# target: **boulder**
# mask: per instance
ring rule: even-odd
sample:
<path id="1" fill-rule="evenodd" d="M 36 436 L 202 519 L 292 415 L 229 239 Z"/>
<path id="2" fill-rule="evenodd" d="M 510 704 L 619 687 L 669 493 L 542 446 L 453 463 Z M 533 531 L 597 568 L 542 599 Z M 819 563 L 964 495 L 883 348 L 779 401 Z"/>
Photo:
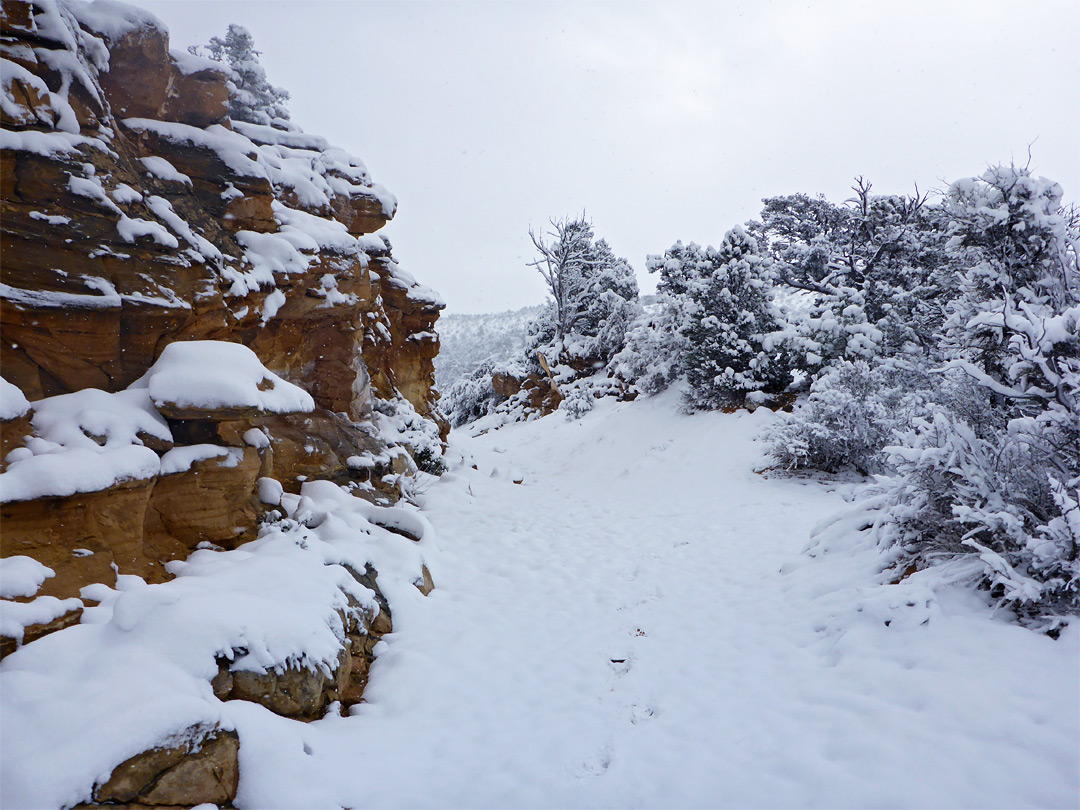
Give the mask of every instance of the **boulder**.
<path id="1" fill-rule="evenodd" d="M 423 565 L 420 580 L 419 578 L 415 584 L 416 586 L 424 596 L 428 596 L 435 586 L 429 570 L 426 565 Z"/>
<path id="2" fill-rule="evenodd" d="M 346 634 L 338 659 L 327 672 L 319 668 L 292 663 L 263 671 L 250 670 L 225 657 L 218 659 L 218 672 L 211 683 L 215 696 L 222 700 L 246 700 L 260 704 L 277 714 L 302 720 L 313 720 L 323 716 L 330 703 L 339 702 L 344 713 L 350 705 L 361 702 L 370 667 L 374 660 L 374 647 L 383 635 L 392 631 L 391 613 L 386 598 L 378 587 L 376 570 L 368 564 L 362 574 L 349 566 L 344 566 L 357 581 L 374 592 L 378 613 L 363 609 L 349 596 L 351 610 L 339 612 Z M 430 575 L 425 566 L 419 587 L 431 585 Z"/>
<path id="3" fill-rule="evenodd" d="M 256 448 L 246 447 L 225 455 L 197 460 L 187 470 L 161 475 L 153 486 L 147 507 L 143 535 L 143 549 L 146 556 L 156 561 L 182 559 L 204 542 L 229 550 L 256 537 L 258 516 L 262 510 L 255 495 L 255 484 L 260 472 L 262 461 Z"/>
<path id="4" fill-rule="evenodd" d="M 228 78 L 224 69 L 209 67 L 193 70 L 188 67 L 189 60 L 185 54 L 169 54 L 169 89 L 163 106 L 160 110 L 160 116 L 163 120 L 172 121 L 203 128 L 218 124 L 225 124 L 228 120 Z"/>
<path id="5" fill-rule="evenodd" d="M 522 378 L 503 372 L 498 372 L 492 375 L 492 387 L 498 395 L 505 398 L 514 397 L 524 393 L 528 407 L 545 415 L 557 410 L 563 399 L 561 393 L 553 382 L 534 373 L 529 374 Z"/>
<path id="6" fill-rule="evenodd" d="M 240 699 L 258 703 L 278 715 L 300 719 L 311 720 L 321 717 L 331 702 L 340 700 L 352 670 L 350 649 L 348 645 L 343 648 L 337 661 L 329 672 L 295 664 L 262 672 L 246 670 L 233 670 L 218 679 L 216 694 L 222 700 Z"/>
<path id="7" fill-rule="evenodd" d="M 93 789 L 94 804 L 119 804 L 190 807 L 203 804 L 230 805 L 235 798 L 239 781 L 239 741 L 235 732 L 214 728 L 209 730 L 193 728 L 184 733 L 182 742 L 154 748 L 134 756 L 117 766 L 105 782 Z"/>

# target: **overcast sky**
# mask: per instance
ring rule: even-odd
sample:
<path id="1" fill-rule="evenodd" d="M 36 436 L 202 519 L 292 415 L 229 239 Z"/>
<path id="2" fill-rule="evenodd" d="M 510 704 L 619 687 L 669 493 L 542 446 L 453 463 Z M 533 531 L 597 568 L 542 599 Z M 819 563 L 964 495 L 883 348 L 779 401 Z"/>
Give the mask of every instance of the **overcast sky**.
<path id="1" fill-rule="evenodd" d="M 453 312 L 492 312 L 542 302 L 544 286 L 532 268 L 528 229 L 557 216 L 584 211 L 617 253 L 631 261 L 646 292 L 654 286 L 643 260 L 678 240 L 717 244 L 729 227 L 757 215 L 762 197 L 796 192 L 821 193 L 840 203 L 855 175 L 865 175 L 882 194 L 943 187 L 946 181 L 981 172 L 989 162 L 1027 161 L 1030 144 L 1033 169 L 1062 183 L 1068 200 L 1080 200 L 1080 3 L 1075 0 L 884 2 L 483 2 L 193 2 L 189 0 L 136 0 L 168 24 L 174 49 L 203 43 L 235 21 L 251 30 L 271 82 L 290 91 L 293 121 L 364 159 L 374 179 L 398 195 L 400 213 L 386 229 L 401 265 L 442 294 Z"/>

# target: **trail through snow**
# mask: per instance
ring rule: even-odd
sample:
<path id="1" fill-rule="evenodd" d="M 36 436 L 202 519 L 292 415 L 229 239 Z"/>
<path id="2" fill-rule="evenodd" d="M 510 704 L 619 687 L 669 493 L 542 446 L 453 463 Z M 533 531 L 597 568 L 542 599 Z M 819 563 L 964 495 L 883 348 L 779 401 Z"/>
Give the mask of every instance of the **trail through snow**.
<path id="1" fill-rule="evenodd" d="M 624 807 L 1073 807 L 1080 798 L 1080 635 L 1074 625 L 1056 642 L 993 616 L 978 595 L 946 588 L 912 604 L 891 604 L 890 586 L 872 585 L 875 556 L 864 551 L 811 559 L 802 554 L 814 523 L 842 508 L 847 485 L 760 475 L 761 449 L 753 440 L 770 413 L 679 415 L 675 398 L 664 396 L 636 403 L 603 402 L 581 421 L 567 422 L 559 415 L 453 442 L 462 461 L 424 494 L 426 514 L 438 531 L 438 543 L 424 549 L 437 584 L 429 598 L 404 605 L 395 614 L 395 631 L 382 642 L 365 703 L 352 716 L 299 724 L 271 721 L 255 747 L 246 740 L 239 806 Z"/>

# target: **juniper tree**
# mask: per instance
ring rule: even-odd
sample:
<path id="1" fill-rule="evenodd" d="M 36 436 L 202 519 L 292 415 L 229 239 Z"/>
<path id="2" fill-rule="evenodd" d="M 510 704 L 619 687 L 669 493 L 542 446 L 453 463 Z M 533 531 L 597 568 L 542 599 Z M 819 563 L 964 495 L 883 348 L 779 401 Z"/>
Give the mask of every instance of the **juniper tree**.
<path id="1" fill-rule="evenodd" d="M 1004 604 L 1051 632 L 1056 632 L 1063 614 L 1080 612 L 1080 286 L 1077 275 L 1077 250 L 1080 234 L 1074 212 L 1063 207 L 1061 186 L 1015 166 L 997 166 L 978 177 L 958 181 L 949 188 L 944 205 L 949 217 L 949 249 L 964 269 L 942 335 L 942 348 L 948 363 L 942 393 L 932 405 L 931 413 L 904 432 L 889 453 L 896 474 L 887 490 L 889 506 L 878 524 L 885 541 L 904 549 L 919 567 L 962 554 L 978 561 L 979 579 Z"/>
<path id="2" fill-rule="evenodd" d="M 289 113 L 285 105 L 289 98 L 289 92 L 268 83 L 264 69 L 259 63 L 260 51 L 255 50 L 253 37 L 247 29 L 240 25 L 230 24 L 224 38 L 213 37 L 205 48 L 205 55 L 195 45 L 189 48 L 190 53 L 207 56 L 230 67 L 230 82 L 229 113 L 233 120 L 257 124 L 269 125 L 276 119 L 289 119 Z"/>
<path id="3" fill-rule="evenodd" d="M 602 367 L 623 347 L 626 332 L 639 310 L 636 278 L 628 262 L 616 256 L 604 239 L 595 240 L 592 225 L 583 218 L 550 220 L 551 229 L 543 234 L 530 229 L 530 235 L 538 255 L 529 265 L 540 271 L 552 299 L 530 327 L 529 352 L 543 351 L 552 362 L 567 363 L 576 367 L 578 371 Z"/>

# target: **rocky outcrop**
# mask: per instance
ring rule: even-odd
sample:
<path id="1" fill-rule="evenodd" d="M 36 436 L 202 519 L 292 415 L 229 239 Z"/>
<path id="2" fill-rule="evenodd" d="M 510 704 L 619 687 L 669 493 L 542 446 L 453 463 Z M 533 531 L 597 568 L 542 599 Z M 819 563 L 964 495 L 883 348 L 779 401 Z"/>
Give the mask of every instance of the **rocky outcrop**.
<path id="1" fill-rule="evenodd" d="M 193 728 L 187 731 L 176 744 L 154 748 L 136 755 L 117 766 L 106 781 L 93 790 L 95 804 L 139 806 L 189 806 L 203 804 L 230 806 L 236 795 L 239 781 L 238 738 L 234 732 L 212 729 Z"/>
<path id="2" fill-rule="evenodd" d="M 137 479 L 118 483 L 106 489 L 60 497 L 45 497 L 0 503 L 0 522 L 3 526 L 3 557 L 25 555 L 38 560 L 57 574 L 43 585 L 42 594 L 64 598 L 78 596 L 82 587 L 95 582 L 112 582 L 115 577 L 114 569 L 126 574 L 135 574 L 155 583 L 166 578 L 162 560 L 151 559 L 143 551 L 142 537 L 149 501 L 155 482 L 151 479 Z"/>
<path id="3" fill-rule="evenodd" d="M 331 666 L 323 668 L 303 665 L 295 662 L 269 669 L 251 669 L 239 666 L 231 659 L 223 657 L 218 660 L 219 671 L 211 683 L 214 693 L 220 700 L 246 700 L 261 704 L 278 715 L 307 721 L 323 717 L 330 704 L 339 704 L 343 714 L 353 705 L 361 701 L 370 667 L 374 660 L 374 648 L 382 636 L 392 631 L 392 615 L 386 599 L 379 587 L 375 569 L 369 565 L 362 574 L 347 568 L 356 580 L 373 592 L 379 608 L 377 612 L 366 610 L 340 611 L 339 616 L 345 631 L 345 639 L 337 659 Z M 433 586 L 425 565 L 421 582 L 417 586 L 426 596 Z M 351 602 L 352 609 L 360 606 Z"/>
<path id="4" fill-rule="evenodd" d="M 0 320 L 4 405 L 0 414 L 0 519 L 3 525 L 3 557 L 27 556 L 48 568 L 19 634 L 3 636 L 3 656 L 35 638 L 71 626 L 98 603 L 82 589 L 134 575 L 151 584 L 171 579 L 169 564 L 202 549 L 229 550 L 256 538 L 264 521 L 285 520 L 284 497 L 295 510 L 303 483 L 325 478 L 374 503 L 393 504 L 419 458 L 428 458 L 449 429 L 437 412 L 432 361 L 439 349 L 434 327 L 443 303 L 395 263 L 387 240 L 375 233 L 396 213 L 396 199 L 372 180 L 362 162 L 283 121 L 263 127 L 228 119 L 228 76 L 220 64 L 170 50 L 167 29 L 146 11 L 124 5 L 0 0 L 0 55 L 4 56 L 0 113 L 0 254 Z M 259 671 L 223 657 L 212 687 L 219 700 L 252 700 L 281 715 L 306 720 L 360 701 L 376 642 L 392 626 L 372 568 L 352 575 L 375 593 L 380 609 L 341 611 L 344 638 L 336 663 L 309 667 L 302 659 Z M 94 804 L 140 806 L 230 805 L 239 780 L 236 733 L 217 727 L 197 729 L 121 763 L 93 792 Z M 232 380 L 213 382 L 215 367 L 241 346 L 251 350 L 257 370 L 241 396 L 225 396 Z M 202 347 L 186 387 L 163 391 L 153 375 L 181 346 Z M 29 607 L 30 596 L 5 594 L 6 603 Z M 434 585 L 425 567 L 416 585 L 425 593 Z"/>
<path id="5" fill-rule="evenodd" d="M 433 327 L 442 303 L 397 267 L 384 240 L 371 235 L 395 214 L 396 200 L 372 181 L 362 163 L 299 130 L 230 123 L 225 113 L 226 77 L 217 64 L 186 54 L 170 54 L 165 28 L 145 12 L 94 13 L 94 6 L 36 6 L 23 0 L 4 0 L 3 211 L 0 245 L 4 258 L 2 363 L 5 377 L 33 400 L 90 387 L 117 391 L 139 378 L 170 341 L 206 338 L 239 342 L 251 346 L 271 370 L 311 391 L 320 407 L 361 421 L 373 395 L 390 400 L 400 393 L 425 417 L 434 415 L 431 360 L 438 348 Z"/>
<path id="6" fill-rule="evenodd" d="M 492 375 L 492 388 L 499 397 L 523 405 L 526 411 L 546 415 L 557 410 L 564 397 L 549 374 L 542 376 L 533 372 L 519 377 L 506 372 L 497 372 Z"/>
<path id="7" fill-rule="evenodd" d="M 396 200 L 371 180 L 362 162 L 285 122 L 269 127 L 229 121 L 227 72 L 216 62 L 169 50 L 168 31 L 153 16 L 134 7 L 50 4 L 2 0 L 3 128 L 2 136 L 3 204 L 0 245 L 4 260 L 0 302 L 3 338 L 0 356 L 4 377 L 34 401 L 91 388 L 119 392 L 143 376 L 171 342 L 206 339 L 247 344 L 269 370 L 312 393 L 316 407 L 300 415 L 221 410 L 202 414 L 159 403 L 178 444 L 210 443 L 240 449 L 244 460 L 235 466 L 205 459 L 186 471 L 70 495 L 4 503 L 5 552 L 36 555 L 58 572 L 49 588 L 68 597 L 116 564 L 120 571 L 159 580 L 163 563 L 205 541 L 228 548 L 252 536 L 261 508 L 252 490 L 258 477 L 274 477 L 291 493 L 305 480 L 327 478 L 355 486 L 361 496 L 391 500 L 398 496 L 395 479 L 410 470 L 409 457 L 372 417 L 376 403 L 408 403 L 415 415 L 447 430 L 436 411 L 432 361 L 439 348 L 433 325 L 443 304 L 395 264 L 385 240 L 373 234 L 395 214 Z M 2 423 L 3 458 L 33 434 L 29 413 Z M 253 429 L 265 435 L 266 445 L 254 450 L 242 438 Z M 79 547 L 94 553 L 72 558 Z"/>

